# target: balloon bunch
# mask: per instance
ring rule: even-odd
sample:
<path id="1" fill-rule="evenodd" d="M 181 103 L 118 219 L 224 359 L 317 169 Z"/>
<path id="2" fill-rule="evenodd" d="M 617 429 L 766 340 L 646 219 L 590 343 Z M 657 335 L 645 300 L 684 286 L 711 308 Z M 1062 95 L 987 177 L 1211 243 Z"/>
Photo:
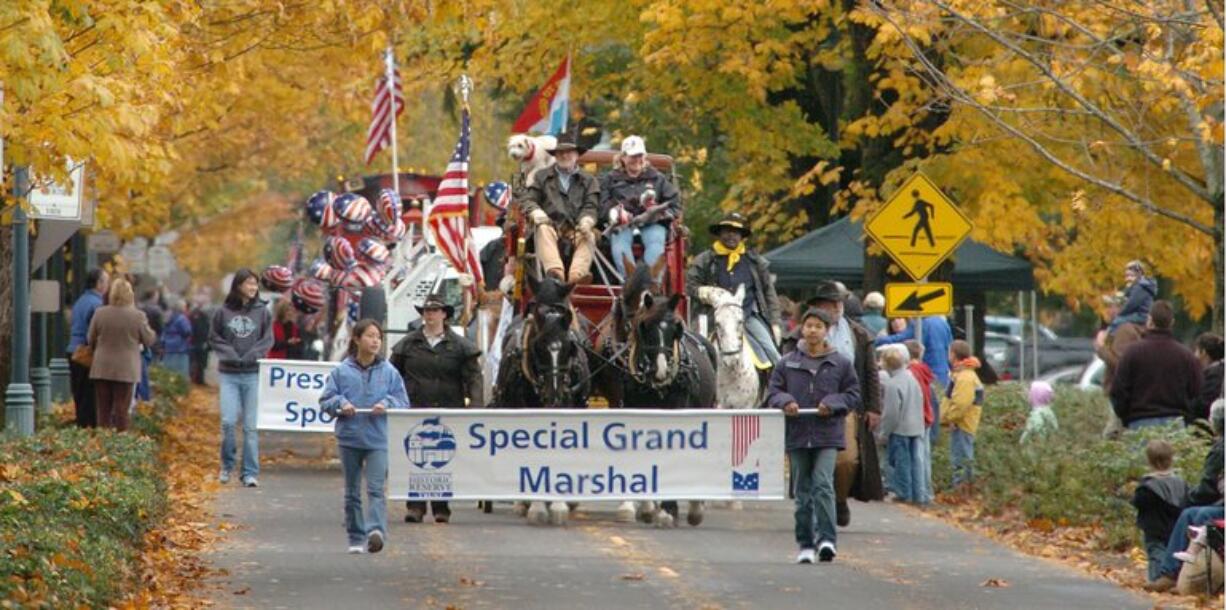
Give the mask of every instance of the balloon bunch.
<path id="1" fill-rule="evenodd" d="M 310 264 L 304 277 L 295 280 L 288 268 L 274 265 L 265 270 L 260 279 L 267 289 L 282 292 L 290 291 L 293 305 L 304 313 L 315 313 L 324 307 L 325 286 L 342 288 L 355 303 L 361 288 L 377 286 L 387 273 L 392 249 L 408 233 L 399 196 L 391 189 L 382 189 L 374 205 L 361 195 L 354 193 L 336 194 L 327 190 L 314 193 L 304 202 L 307 219 L 320 227 L 326 237 L 321 255 Z"/>

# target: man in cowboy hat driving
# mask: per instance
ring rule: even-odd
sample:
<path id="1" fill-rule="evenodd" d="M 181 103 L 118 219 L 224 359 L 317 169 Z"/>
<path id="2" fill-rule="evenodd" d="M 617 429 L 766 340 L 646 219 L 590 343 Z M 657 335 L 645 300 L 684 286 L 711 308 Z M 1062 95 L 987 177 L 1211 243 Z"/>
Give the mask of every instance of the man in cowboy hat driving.
<path id="1" fill-rule="evenodd" d="M 556 147 L 548 151 L 556 160 L 555 166 L 537 172 L 528 187 L 522 203 L 523 211 L 534 227 L 535 253 L 545 273 L 570 283 L 581 283 L 589 279 L 595 241 L 594 229 L 599 211 L 600 191 L 598 180 L 578 167 L 578 160 L 583 151 L 577 144 L 577 134 L 565 134 L 558 135 Z M 570 239 L 575 245 L 567 274 L 558 244 L 559 236 Z"/>
<path id="2" fill-rule="evenodd" d="M 701 302 L 708 310 L 714 303 L 714 288 L 721 288 L 732 293 L 740 286 L 745 286 L 744 301 L 746 333 L 752 346 L 760 368 L 774 365 L 780 358 L 776 343 L 780 326 L 780 304 L 768 269 L 769 262 L 743 242 L 752 234 L 748 222 L 741 214 L 733 212 L 709 227 L 709 231 L 718 238 L 711 249 L 696 256 L 687 272 L 686 283 L 687 294 Z"/>
<path id="3" fill-rule="evenodd" d="M 433 294 L 427 297 L 423 305 L 416 308 L 422 317 L 422 325 L 411 331 L 393 347 L 388 361 L 400 372 L 415 408 L 478 408 L 483 406 L 483 380 L 479 348 L 472 342 L 452 331 L 447 322 L 454 314 L 454 308 L 446 302 L 441 295 Z M 426 512 L 426 503 L 409 501 L 407 505 L 406 522 L 421 522 Z M 449 522 L 450 510 L 447 501 L 431 502 L 435 521 L 441 523 Z"/>

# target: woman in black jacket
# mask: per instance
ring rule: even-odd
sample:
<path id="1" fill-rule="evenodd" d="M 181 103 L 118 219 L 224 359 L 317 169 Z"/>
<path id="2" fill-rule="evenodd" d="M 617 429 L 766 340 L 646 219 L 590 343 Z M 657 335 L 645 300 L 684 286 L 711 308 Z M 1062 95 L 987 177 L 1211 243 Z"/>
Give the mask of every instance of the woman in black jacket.
<path id="1" fill-rule="evenodd" d="M 1214 401 L 1223 397 L 1224 351 L 1224 345 L 1222 336 L 1211 333 L 1203 333 L 1196 338 L 1195 355 L 1204 367 L 1200 395 L 1194 399 L 1185 418 L 1189 424 L 1198 419 L 1208 419 L 1210 414 L 1210 408 Z"/>
<path id="2" fill-rule="evenodd" d="M 422 325 L 401 339 L 393 348 L 389 361 L 400 373 L 404 381 L 413 408 L 480 408 L 483 404 L 483 378 L 479 358 L 481 352 L 475 344 L 451 330 L 446 323 L 454 313 L 454 308 L 437 295 L 430 295 L 418 310 L 422 318 Z M 422 522 L 426 511 L 425 502 L 408 501 L 405 521 L 412 523 Z M 436 524 L 449 522 L 450 514 L 448 502 L 435 500 L 431 504 Z"/>

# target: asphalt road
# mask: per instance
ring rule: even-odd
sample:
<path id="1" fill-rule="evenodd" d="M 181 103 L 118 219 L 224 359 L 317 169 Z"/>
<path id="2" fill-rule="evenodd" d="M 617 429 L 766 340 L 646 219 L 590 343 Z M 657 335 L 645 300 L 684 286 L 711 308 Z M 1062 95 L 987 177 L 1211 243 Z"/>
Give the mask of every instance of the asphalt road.
<path id="1" fill-rule="evenodd" d="M 616 522 L 611 503 L 582 506 L 567 527 L 531 526 L 513 514 L 510 505 L 497 505 L 493 514 L 481 514 L 472 503 L 455 503 L 452 524 L 405 524 L 400 503 L 390 505 L 388 547 L 378 555 L 347 556 L 342 519 L 342 476 L 337 465 L 322 467 L 265 466 L 258 490 L 227 486 L 216 501 L 217 517 L 240 526 L 210 558 L 229 573 L 213 582 L 212 599 L 220 607 L 287 608 L 584 608 L 858 608 L 1149 608 L 1151 601 L 1055 563 L 1031 558 L 903 507 L 853 503 L 853 524 L 839 533 L 839 556 L 833 564 L 793 565 L 791 503 L 747 503 L 742 511 L 711 508 L 702 526 L 659 530 L 647 525 Z M 994 578 L 1001 586 L 984 585 Z"/>

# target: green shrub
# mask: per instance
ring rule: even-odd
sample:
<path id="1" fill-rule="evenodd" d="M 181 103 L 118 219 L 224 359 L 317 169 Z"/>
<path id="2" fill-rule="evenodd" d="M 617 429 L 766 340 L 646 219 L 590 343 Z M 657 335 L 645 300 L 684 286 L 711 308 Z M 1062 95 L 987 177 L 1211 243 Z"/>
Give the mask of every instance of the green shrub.
<path id="1" fill-rule="evenodd" d="M 110 431 L 48 428 L 29 438 L 7 440 L 0 447 L 0 596 L 6 603 L 26 607 L 104 607 L 131 585 L 144 533 L 166 513 L 166 490 L 154 440 L 140 435 Z"/>
<path id="2" fill-rule="evenodd" d="M 975 444 L 975 488 L 985 508 L 994 515 L 1015 508 L 1028 520 L 1046 520 L 1055 525 L 1096 526 L 1102 529 L 1101 546 L 1121 551 L 1140 541 L 1130 500 L 1134 482 L 1147 470 L 1143 449 L 1148 439 L 1161 437 L 1171 442 L 1176 450 L 1176 466 L 1191 484 L 1197 483 L 1209 446 L 1206 436 L 1198 430 L 1176 426 L 1125 433 L 1118 441 L 1101 437 L 1109 406 L 1103 394 L 1060 387 L 1053 407 L 1060 429 L 1045 441 L 1021 445 L 1019 441 L 1030 408 L 1021 385 L 1007 384 L 989 388 Z M 947 429 L 942 431 L 942 444 L 934 449 L 933 475 L 936 491 L 951 492 Z"/>

